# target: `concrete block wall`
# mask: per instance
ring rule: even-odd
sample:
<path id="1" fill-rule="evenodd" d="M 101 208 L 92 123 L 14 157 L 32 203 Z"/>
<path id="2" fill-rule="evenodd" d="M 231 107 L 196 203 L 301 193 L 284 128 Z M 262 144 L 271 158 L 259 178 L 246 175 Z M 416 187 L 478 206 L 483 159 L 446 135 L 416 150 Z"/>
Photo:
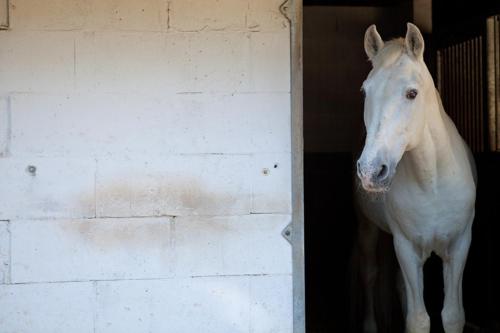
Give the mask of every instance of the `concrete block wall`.
<path id="1" fill-rule="evenodd" d="M 280 233 L 291 220 L 290 137 L 290 53 L 288 21 L 279 13 L 280 0 L 10 0 L 10 30 L 0 32 L 0 333 L 110 333 L 115 332 L 230 333 L 292 332 L 292 299 L 291 248 Z"/>

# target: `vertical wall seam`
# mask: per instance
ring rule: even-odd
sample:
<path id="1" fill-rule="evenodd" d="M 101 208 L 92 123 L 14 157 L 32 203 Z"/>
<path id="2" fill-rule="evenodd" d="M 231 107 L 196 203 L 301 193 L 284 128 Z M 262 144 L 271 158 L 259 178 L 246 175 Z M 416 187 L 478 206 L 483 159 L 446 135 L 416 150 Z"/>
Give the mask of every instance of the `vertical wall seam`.
<path id="1" fill-rule="evenodd" d="M 250 11 L 250 1 L 251 1 L 253 0 L 248 0 L 247 3 L 247 9 L 245 13 L 245 17 L 244 22 L 245 30 L 248 30 L 249 29 L 248 24 L 248 18 Z"/>
<path id="2" fill-rule="evenodd" d="M 254 206 L 255 198 L 255 189 L 254 182 L 250 182 L 250 214 L 254 213 L 254 209 L 255 205 Z M 255 162 L 256 162 L 255 154 L 252 154 L 251 157 L 251 162 L 250 164 L 252 165 L 251 172 L 257 171 L 257 166 Z M 255 167 L 255 171 L 254 169 Z"/>
<path id="3" fill-rule="evenodd" d="M 3 134 L 4 138 L 0 137 L 0 157 L 6 157 L 10 156 L 11 136 L 12 129 L 11 108 L 11 97 L 12 96 L 8 95 L 3 98 L 4 100 L 2 108 L 5 107 L 4 111 L 5 121 L 5 133 Z M 4 141 L 3 146 L 5 147 L 1 147 L 1 143 L 2 139 Z M 1 109 L 0 114 L 1 116 Z"/>
<path id="4" fill-rule="evenodd" d="M 73 82 L 74 86 L 73 86 L 76 91 L 77 88 L 77 49 L 76 40 L 76 36 L 74 36 L 73 43 Z"/>
<path id="5" fill-rule="evenodd" d="M 173 276 L 175 275 L 175 271 L 177 267 L 177 260 L 176 233 L 176 216 L 172 216 L 169 220 L 169 252 L 172 257 L 172 266 L 169 271 L 169 275 Z"/>
<path id="6" fill-rule="evenodd" d="M 97 182 L 98 164 L 98 160 L 99 159 L 95 158 L 94 178 L 94 218 L 97 218 Z"/>
<path id="7" fill-rule="evenodd" d="M 251 301 L 249 303 L 248 301 L 248 329 L 249 333 L 253 333 L 252 316 L 253 305 Z M 252 292 L 253 294 L 252 286 L 252 282 L 250 277 L 247 277 L 248 289 L 248 296 L 250 300 L 254 299 L 253 298 Z"/>
<path id="8" fill-rule="evenodd" d="M 168 33 L 171 29 L 171 1 L 167 1 L 167 31 Z"/>
<path id="9" fill-rule="evenodd" d="M 7 257 L 8 263 L 8 268 L 4 283 L 9 284 L 13 283 L 12 282 L 12 234 L 10 228 L 10 220 L 8 220 L 7 223 L 8 244 L 8 259 Z"/>
<path id="10" fill-rule="evenodd" d="M 5 6 L 4 11 L 5 9 L 5 14 L 3 18 L 2 16 L 2 21 L 0 24 L 0 30 L 10 30 L 10 2 L 9 0 L 5 0 Z"/>
<path id="11" fill-rule="evenodd" d="M 96 327 L 97 323 L 97 316 L 98 300 L 97 281 L 93 281 L 92 284 L 93 289 L 94 293 L 94 297 L 93 314 L 93 333 L 96 333 L 97 329 Z"/>
<path id="12" fill-rule="evenodd" d="M 12 136 L 12 106 L 11 95 L 7 96 L 7 122 L 6 149 L 5 156 L 10 156 L 10 151 Z"/>

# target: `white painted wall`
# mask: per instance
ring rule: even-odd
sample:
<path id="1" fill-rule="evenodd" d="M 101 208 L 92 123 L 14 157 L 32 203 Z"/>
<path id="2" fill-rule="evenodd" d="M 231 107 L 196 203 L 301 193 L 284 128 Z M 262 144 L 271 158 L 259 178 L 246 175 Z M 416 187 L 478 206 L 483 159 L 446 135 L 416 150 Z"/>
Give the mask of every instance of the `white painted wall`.
<path id="1" fill-rule="evenodd" d="M 292 332 L 291 247 L 279 234 L 290 220 L 290 53 L 288 21 L 277 10 L 282 0 L 10 0 L 10 31 L 0 31 L 0 333 L 200 332 Z"/>

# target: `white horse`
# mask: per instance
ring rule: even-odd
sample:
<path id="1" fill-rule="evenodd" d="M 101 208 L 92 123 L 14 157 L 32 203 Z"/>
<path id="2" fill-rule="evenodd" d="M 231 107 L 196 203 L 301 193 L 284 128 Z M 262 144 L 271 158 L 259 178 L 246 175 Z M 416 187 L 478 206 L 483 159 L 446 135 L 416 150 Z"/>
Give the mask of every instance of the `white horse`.
<path id="1" fill-rule="evenodd" d="M 361 87 L 365 94 L 364 119 L 367 134 L 363 151 L 357 163 L 357 174 L 360 185 L 356 197 L 361 213 L 366 221 L 361 227 L 360 238 L 363 242 L 364 256 L 369 262 L 364 268 L 366 287 L 372 286 L 376 270 L 373 254 L 379 228 L 393 235 L 393 243 L 404 283 L 404 306 L 406 314 L 406 333 L 428 333 L 430 329 L 430 319 L 425 308 L 423 294 L 423 264 L 433 251 L 442 258 L 445 293 L 444 306 L 441 313 L 445 333 L 462 333 L 465 321 L 462 299 L 462 276 L 470 243 L 476 193 L 476 170 L 471 153 L 451 120 L 445 112 L 431 76 L 423 60 L 424 42 L 422 35 L 415 25 L 408 23 L 406 37 L 384 42 L 373 25 L 368 28 L 365 35 L 364 46 L 373 68 Z M 367 292 L 367 306 L 364 327 L 365 332 L 377 332 L 374 314 L 373 292 Z"/>

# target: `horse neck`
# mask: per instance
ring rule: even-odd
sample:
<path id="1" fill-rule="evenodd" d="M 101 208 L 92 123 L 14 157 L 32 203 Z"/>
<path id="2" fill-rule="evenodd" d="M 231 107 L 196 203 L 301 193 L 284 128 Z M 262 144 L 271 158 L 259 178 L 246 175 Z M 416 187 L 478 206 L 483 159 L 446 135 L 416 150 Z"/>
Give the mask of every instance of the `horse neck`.
<path id="1" fill-rule="evenodd" d="M 453 169 L 459 167 L 454 156 L 452 138 L 449 132 L 450 128 L 448 124 L 449 120 L 445 113 L 440 101 L 439 95 L 435 91 L 435 95 L 430 97 L 426 112 L 427 116 L 426 124 L 423 130 L 421 139 L 418 145 L 413 149 L 405 153 L 404 157 L 407 171 L 413 175 L 422 189 L 436 191 L 439 182 Z"/>

